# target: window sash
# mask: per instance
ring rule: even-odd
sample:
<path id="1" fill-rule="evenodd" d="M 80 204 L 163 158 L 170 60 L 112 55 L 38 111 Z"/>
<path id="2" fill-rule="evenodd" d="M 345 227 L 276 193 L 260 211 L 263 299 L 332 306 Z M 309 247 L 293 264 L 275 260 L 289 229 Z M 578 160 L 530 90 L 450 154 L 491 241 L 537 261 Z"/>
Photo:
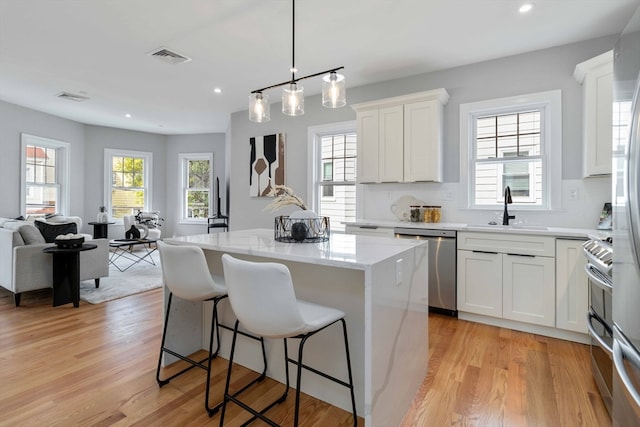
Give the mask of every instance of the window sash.
<path id="1" fill-rule="evenodd" d="M 152 189 L 150 179 L 152 167 L 152 153 L 125 150 L 105 149 L 105 195 L 106 199 L 105 206 L 111 217 L 116 220 L 120 220 L 126 215 L 134 215 L 141 211 L 152 211 L 151 196 Z"/>
<path id="2" fill-rule="evenodd" d="M 181 184 L 182 190 L 180 211 L 181 221 L 186 222 L 204 222 L 212 215 L 213 209 L 213 153 L 187 153 L 179 155 L 181 167 Z M 196 168 L 199 162 L 203 168 L 206 163 L 208 167 L 203 176 L 198 176 Z"/>

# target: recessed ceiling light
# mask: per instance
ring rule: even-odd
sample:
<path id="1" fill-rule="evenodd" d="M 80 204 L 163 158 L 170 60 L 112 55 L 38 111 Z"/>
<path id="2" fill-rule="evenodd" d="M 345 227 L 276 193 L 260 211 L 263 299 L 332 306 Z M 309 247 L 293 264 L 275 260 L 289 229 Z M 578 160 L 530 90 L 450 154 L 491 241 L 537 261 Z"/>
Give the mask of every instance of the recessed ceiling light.
<path id="1" fill-rule="evenodd" d="M 218 94 L 222 93 L 222 89 L 218 87 L 217 87 L 213 89 L 214 93 Z"/>
<path id="2" fill-rule="evenodd" d="M 534 5 L 533 3 L 524 3 L 524 4 L 520 6 L 519 11 L 521 13 L 526 13 L 532 10 L 532 9 Z"/>
<path id="3" fill-rule="evenodd" d="M 127 118 L 131 118 L 132 117 L 131 114 L 127 113 L 128 114 L 125 114 L 126 119 Z"/>

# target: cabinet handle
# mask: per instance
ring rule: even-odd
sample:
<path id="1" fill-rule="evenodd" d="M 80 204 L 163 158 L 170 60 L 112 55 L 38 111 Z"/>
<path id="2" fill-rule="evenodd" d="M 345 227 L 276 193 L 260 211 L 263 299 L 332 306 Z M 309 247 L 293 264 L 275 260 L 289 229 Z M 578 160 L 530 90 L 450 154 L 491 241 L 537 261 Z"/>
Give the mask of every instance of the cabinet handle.
<path id="1" fill-rule="evenodd" d="M 507 253 L 506 255 L 512 256 L 523 257 L 530 257 L 534 258 L 535 256 L 536 255 L 524 254 L 519 254 Z"/>
<path id="2" fill-rule="evenodd" d="M 360 229 L 376 229 L 379 227 L 377 226 L 370 226 L 362 225 L 364 226 L 359 226 Z"/>
<path id="3" fill-rule="evenodd" d="M 472 250 L 473 253 L 479 253 L 488 254 L 492 254 L 496 255 L 499 253 L 495 252 L 486 251 L 476 250 Z"/>

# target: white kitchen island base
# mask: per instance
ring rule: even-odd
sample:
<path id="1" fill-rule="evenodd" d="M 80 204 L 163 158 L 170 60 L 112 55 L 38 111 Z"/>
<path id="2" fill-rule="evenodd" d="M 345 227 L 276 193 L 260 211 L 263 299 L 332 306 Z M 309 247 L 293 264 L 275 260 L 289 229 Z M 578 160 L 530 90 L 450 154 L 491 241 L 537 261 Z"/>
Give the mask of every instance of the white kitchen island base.
<path id="1" fill-rule="evenodd" d="M 333 235 L 327 243 L 281 243 L 273 240 L 273 230 L 244 230 L 233 232 L 181 237 L 165 239 L 167 243 L 196 245 L 203 248 L 211 271 L 217 275 L 222 275 L 221 255 L 227 253 L 242 259 L 263 262 L 278 262 L 287 265 L 291 272 L 297 298 L 337 308 L 346 313 L 358 415 L 364 418 L 367 426 L 395 426 L 399 424 L 409 407 L 427 372 L 428 358 L 427 244 L 423 241 L 351 235 Z M 191 353 L 207 346 L 211 310 L 202 308 L 202 304 L 180 301 L 174 320 L 183 326 L 169 333 L 166 340 L 179 351 Z M 305 346 L 305 363 L 339 378 L 348 378 L 341 329 L 333 326 L 311 338 Z M 351 411 L 348 389 L 309 372 L 303 372 L 302 391 L 346 410 Z M 281 382 L 285 380 L 282 340 L 266 340 L 269 376 Z M 262 363 L 259 344 L 244 338 L 240 342 L 234 361 L 260 372 Z M 226 300 L 220 305 L 222 322 L 232 326 L 235 318 Z M 221 356 L 228 356 L 231 334 L 224 331 L 222 339 Z M 298 340 L 290 340 L 289 352 L 297 350 Z M 290 372 L 295 379 L 294 366 Z"/>

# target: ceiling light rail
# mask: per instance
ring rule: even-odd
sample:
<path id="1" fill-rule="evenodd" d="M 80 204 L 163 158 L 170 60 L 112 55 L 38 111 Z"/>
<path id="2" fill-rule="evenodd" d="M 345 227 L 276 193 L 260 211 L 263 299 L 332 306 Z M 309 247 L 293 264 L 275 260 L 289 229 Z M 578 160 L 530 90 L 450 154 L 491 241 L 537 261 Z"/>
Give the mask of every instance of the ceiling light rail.
<path id="1" fill-rule="evenodd" d="M 291 116 L 304 115 L 304 87 L 296 85 L 298 81 L 323 75 L 322 82 L 322 106 L 329 108 L 339 108 L 346 105 L 346 94 L 345 79 L 343 75 L 336 72 L 345 68 L 342 66 L 301 77 L 295 78 L 296 69 L 295 64 L 295 0 L 292 0 L 292 54 L 291 79 L 283 82 L 252 91 L 249 97 L 249 120 L 257 123 L 268 122 L 270 118 L 270 107 L 269 96 L 263 91 L 284 86 L 282 97 L 282 113 Z"/>

